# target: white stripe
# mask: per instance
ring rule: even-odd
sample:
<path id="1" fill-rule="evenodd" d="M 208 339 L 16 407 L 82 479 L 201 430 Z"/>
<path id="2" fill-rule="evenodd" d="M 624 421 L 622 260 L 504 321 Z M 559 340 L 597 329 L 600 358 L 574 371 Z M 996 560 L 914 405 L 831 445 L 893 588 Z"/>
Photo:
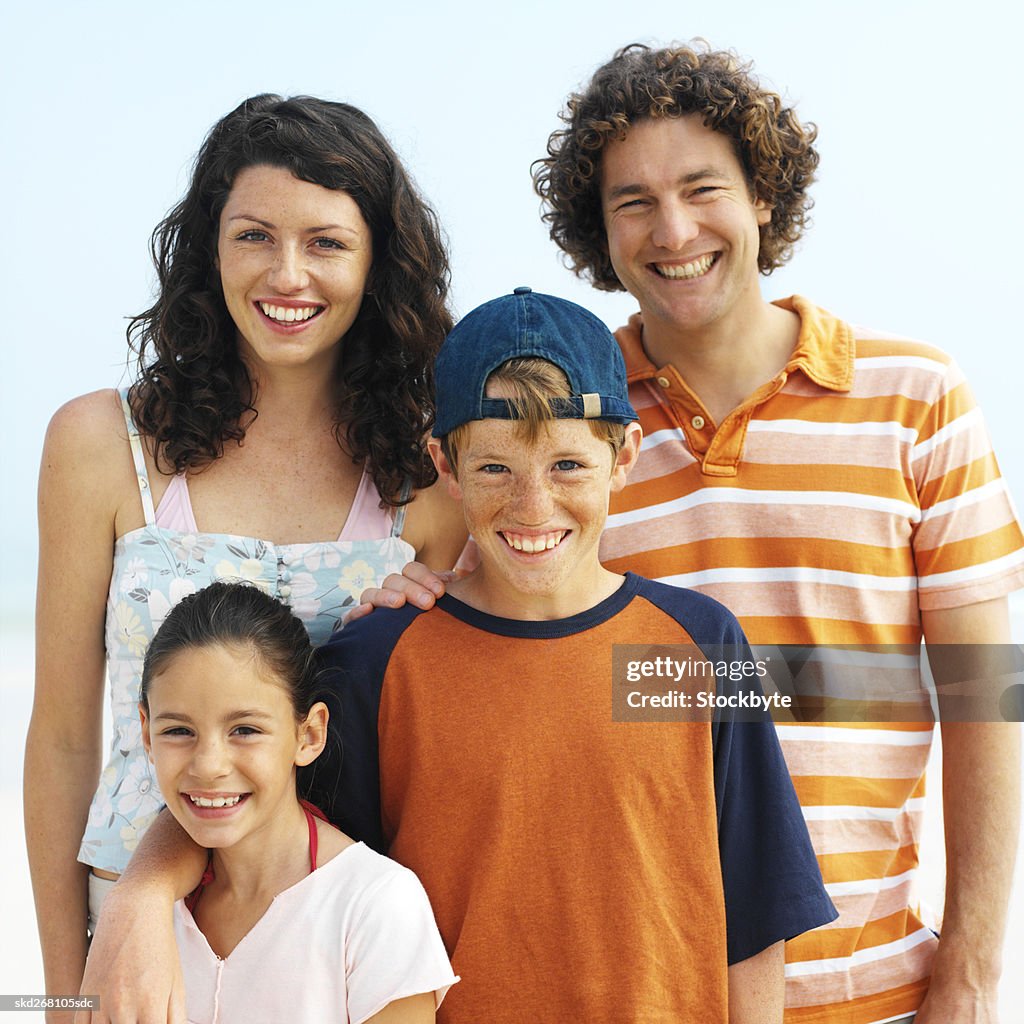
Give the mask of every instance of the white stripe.
<path id="1" fill-rule="evenodd" d="M 663 443 L 673 441 L 681 441 L 685 440 L 685 436 L 683 432 L 680 428 L 666 428 L 654 432 L 649 435 L 644 436 L 641 443 L 641 451 L 647 451 Z"/>
<path id="2" fill-rule="evenodd" d="M 911 798 L 901 807 L 886 807 L 847 805 L 825 805 L 801 806 L 806 821 L 839 821 L 843 820 L 886 821 L 891 822 L 905 812 L 911 813 L 924 811 L 924 798 Z"/>
<path id="3" fill-rule="evenodd" d="M 832 422 L 817 422 L 798 420 L 761 420 L 751 419 L 748 425 L 748 432 L 755 432 L 855 437 L 862 436 L 894 436 L 909 444 L 914 444 L 918 437 L 918 432 L 896 421 L 867 421 L 854 423 Z"/>
<path id="4" fill-rule="evenodd" d="M 630 511 L 619 512 L 608 516 L 606 529 L 615 528 L 653 520 L 707 504 L 836 506 L 842 508 L 883 512 L 905 518 L 916 524 L 920 518 L 920 509 L 912 503 L 871 495 L 826 491 L 772 491 L 727 487 L 714 487 L 701 489 L 668 501 Z"/>
<path id="5" fill-rule="evenodd" d="M 879 961 L 912 949 L 923 943 L 934 940 L 934 935 L 929 928 L 922 928 L 910 935 L 889 943 L 856 951 L 851 956 L 785 964 L 785 977 L 795 977 L 847 971 L 858 966 Z"/>
<path id="6" fill-rule="evenodd" d="M 975 408 L 947 424 L 930 437 L 915 445 L 912 456 L 912 461 L 916 461 L 932 452 L 935 448 L 948 440 L 961 434 L 979 427 L 984 431 L 984 422 L 980 408 Z"/>
<path id="7" fill-rule="evenodd" d="M 740 583 L 754 584 L 783 583 L 816 584 L 863 589 L 867 588 L 887 592 L 908 592 L 918 589 L 918 578 L 914 576 L 885 577 L 868 574 L 800 566 L 788 567 L 752 568 L 729 567 L 658 577 L 659 581 L 674 586 L 688 588 L 717 584 Z"/>
<path id="8" fill-rule="evenodd" d="M 997 576 L 1024 564 L 1024 547 L 1000 558 L 988 562 L 958 570 L 919 577 L 917 581 L 918 588 L 922 590 L 939 587 L 943 587 L 976 580 L 989 576 Z"/>
<path id="9" fill-rule="evenodd" d="M 935 373 L 940 376 L 946 373 L 948 368 L 946 364 L 930 358 L 905 355 L 893 355 L 891 356 L 859 357 L 855 358 L 855 370 L 874 369 L 884 369 L 908 367 L 921 369 Z"/>
<path id="10" fill-rule="evenodd" d="M 901 874 L 879 879 L 869 879 L 825 884 L 826 891 L 830 897 L 851 896 L 873 894 L 898 887 L 912 881 L 916 874 L 916 869 L 911 869 Z"/>
<path id="11" fill-rule="evenodd" d="M 1008 495 L 1005 480 L 1000 477 L 983 485 L 940 502 L 930 507 L 921 510 L 921 521 L 926 522 L 935 517 L 957 512 L 974 505 L 979 504 L 999 495 Z"/>
<path id="12" fill-rule="evenodd" d="M 932 743 L 932 730 L 891 730 L 848 728 L 836 726 L 807 726 L 777 725 L 776 732 L 780 741 L 844 743 L 872 745 L 909 746 L 924 746 Z"/>

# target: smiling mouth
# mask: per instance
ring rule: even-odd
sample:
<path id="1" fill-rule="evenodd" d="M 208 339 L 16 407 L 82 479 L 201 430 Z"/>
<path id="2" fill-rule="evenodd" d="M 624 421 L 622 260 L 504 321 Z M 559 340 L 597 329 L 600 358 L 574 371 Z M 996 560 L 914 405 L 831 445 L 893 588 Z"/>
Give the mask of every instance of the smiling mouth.
<path id="1" fill-rule="evenodd" d="M 565 530 L 559 530 L 543 534 L 530 536 L 508 531 L 498 531 L 508 546 L 517 551 L 528 553 L 536 553 L 553 549 L 558 546 L 561 542 L 571 531 Z"/>
<path id="2" fill-rule="evenodd" d="M 242 800 L 249 794 L 237 794 L 213 797 L 201 797 L 186 793 L 185 795 L 194 806 L 202 808 L 226 808 L 235 806 Z"/>
<path id="3" fill-rule="evenodd" d="M 325 307 L 320 305 L 315 305 L 304 307 L 283 307 L 259 301 L 258 307 L 267 318 L 279 323 L 288 323 L 308 321 L 321 313 Z"/>
<path id="4" fill-rule="evenodd" d="M 718 259 L 718 253 L 704 255 L 690 262 L 683 264 L 674 264 L 652 263 L 653 268 L 661 277 L 674 280 L 684 279 L 688 280 L 702 277 L 708 272 Z"/>

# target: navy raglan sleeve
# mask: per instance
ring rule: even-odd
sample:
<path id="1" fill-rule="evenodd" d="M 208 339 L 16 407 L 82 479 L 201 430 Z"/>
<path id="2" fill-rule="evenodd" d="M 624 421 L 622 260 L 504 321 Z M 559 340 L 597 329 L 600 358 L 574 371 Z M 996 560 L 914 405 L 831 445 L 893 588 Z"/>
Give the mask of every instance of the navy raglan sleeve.
<path id="1" fill-rule="evenodd" d="M 838 915 L 823 886 L 818 864 L 770 714 L 746 710 L 738 722 L 734 713 L 722 713 L 712 722 L 715 789 L 720 857 L 726 911 L 728 963 L 738 963 L 773 945 L 835 920 Z M 727 609 L 703 595 L 658 586 L 673 593 L 657 603 L 676 618 L 711 661 L 754 660 L 739 624 Z M 762 692 L 756 675 L 735 683 L 719 678 L 719 692 Z"/>
<path id="2" fill-rule="evenodd" d="M 329 745 L 307 773 L 309 798 L 323 809 L 328 818 L 351 838 L 362 841 L 382 854 L 387 853 L 381 822 L 378 735 L 380 697 L 389 660 L 406 627 L 421 611 L 409 608 L 395 610 L 381 609 L 340 629 L 317 651 L 320 691 L 318 695 L 329 707 Z"/>

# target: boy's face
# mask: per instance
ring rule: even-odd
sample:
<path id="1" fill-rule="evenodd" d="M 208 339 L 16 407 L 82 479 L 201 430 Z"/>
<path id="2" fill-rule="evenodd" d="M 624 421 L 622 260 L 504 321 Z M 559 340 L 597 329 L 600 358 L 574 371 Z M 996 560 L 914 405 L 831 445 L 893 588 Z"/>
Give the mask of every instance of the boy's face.
<path id="1" fill-rule="evenodd" d="M 634 424 L 627 428 L 627 441 L 617 458 L 608 443 L 595 437 L 586 421 L 569 419 L 550 421 L 532 445 L 524 440 L 515 421 L 491 419 L 471 422 L 465 440 L 460 444 L 457 479 L 441 453 L 439 442 L 432 440 L 429 447 L 452 496 L 462 502 L 467 525 L 480 551 L 480 582 L 502 607 L 528 615 L 586 606 L 597 578 L 603 573 L 598 560 L 598 542 L 606 520 L 610 493 L 621 488 L 638 451 L 640 431 Z"/>

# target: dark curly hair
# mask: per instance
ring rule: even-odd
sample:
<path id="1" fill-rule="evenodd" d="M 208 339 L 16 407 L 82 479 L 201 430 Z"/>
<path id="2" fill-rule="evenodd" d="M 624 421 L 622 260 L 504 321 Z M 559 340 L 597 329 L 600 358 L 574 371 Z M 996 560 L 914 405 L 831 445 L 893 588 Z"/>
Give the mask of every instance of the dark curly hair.
<path id="1" fill-rule="evenodd" d="M 159 295 L 152 307 L 130 320 L 127 339 L 139 358 L 139 376 L 129 394 L 138 429 L 153 439 L 159 467 L 166 472 L 201 466 L 222 456 L 225 440 L 240 441 L 255 414 L 255 385 L 238 353 L 235 326 L 226 308 L 215 263 L 220 215 L 238 172 L 253 165 L 281 166 L 302 180 L 347 193 L 355 201 L 372 234 L 373 264 L 362 306 L 343 343 L 336 378 L 335 434 L 357 463 L 367 461 L 378 491 L 388 505 L 401 505 L 403 484 L 426 487 L 437 478 L 422 442 L 433 421 L 433 359 L 452 322 L 448 307 L 449 263 L 436 216 L 417 191 L 398 158 L 373 121 L 355 106 L 302 96 L 289 99 L 267 93 L 247 99 L 212 128 L 197 156 L 188 191 L 153 232 L 151 250 L 158 274 Z"/>
<path id="2" fill-rule="evenodd" d="M 776 93 L 763 88 L 734 52 L 713 50 L 699 39 L 693 45 L 654 49 L 638 43 L 624 47 L 596 72 L 584 91 L 571 95 L 561 116 L 566 127 L 551 133 L 547 147 L 548 157 L 534 162 L 532 169 L 535 189 L 545 203 L 544 220 L 550 224 L 550 236 L 567 256 L 574 272 L 605 291 L 623 290 L 609 259 L 600 195 L 601 153 L 609 141 L 626 137 L 630 125 L 647 118 L 678 117 L 697 113 L 708 127 L 731 138 L 753 195 L 771 206 L 771 222 L 760 228 L 759 270 L 766 275 L 786 262 L 806 226 L 812 201 L 807 192 L 820 159 L 813 145 L 818 131 L 813 124 L 802 124 Z"/>

